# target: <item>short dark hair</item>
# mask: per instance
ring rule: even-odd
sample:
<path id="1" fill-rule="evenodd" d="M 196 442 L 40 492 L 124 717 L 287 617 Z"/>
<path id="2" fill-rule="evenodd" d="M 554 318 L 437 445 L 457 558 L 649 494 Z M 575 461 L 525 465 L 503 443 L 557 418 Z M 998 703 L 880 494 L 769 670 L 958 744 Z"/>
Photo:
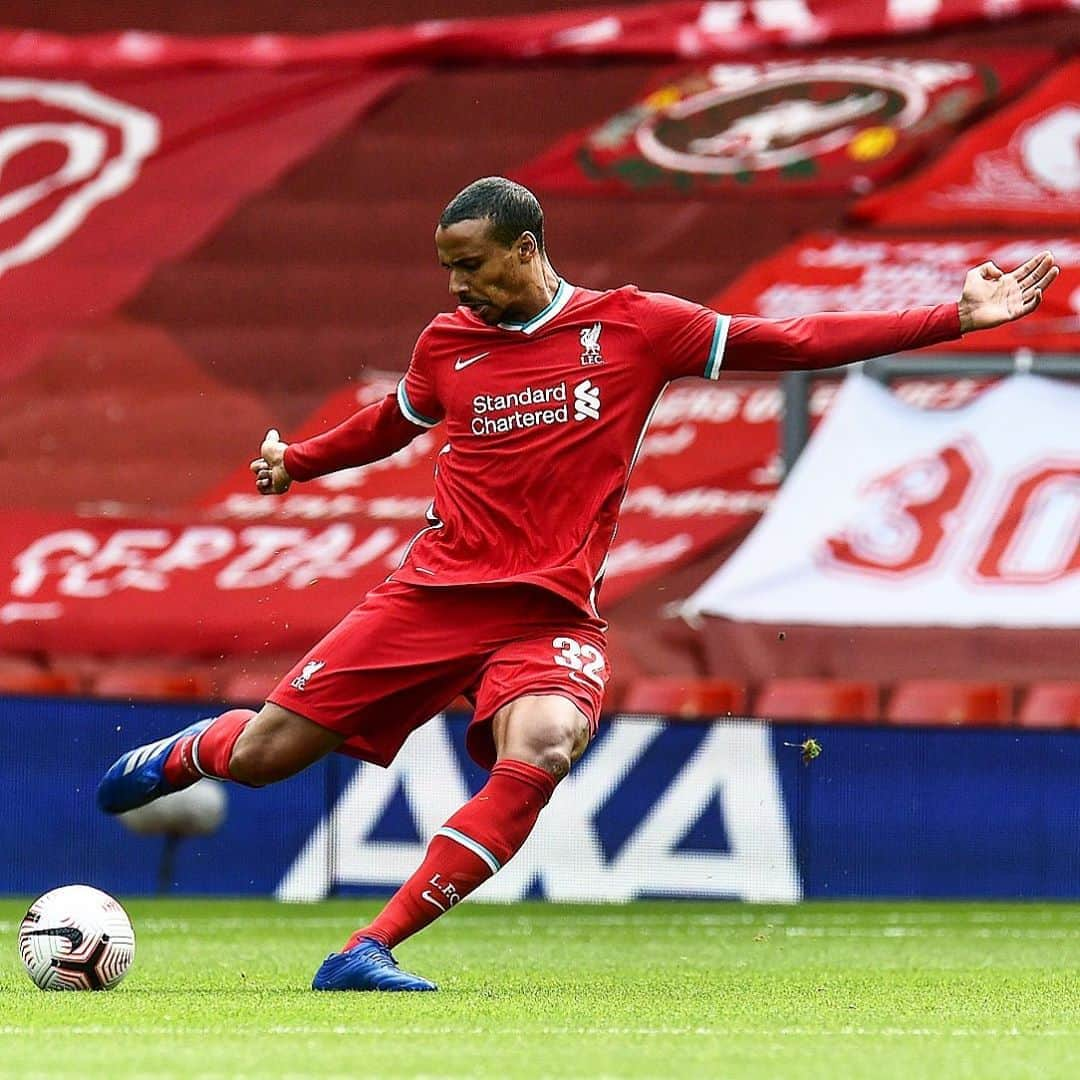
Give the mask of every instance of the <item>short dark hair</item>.
<path id="1" fill-rule="evenodd" d="M 476 180 L 456 195 L 445 208 L 439 220 L 439 226 L 446 227 L 465 220 L 484 219 L 491 221 L 490 234 L 499 242 L 508 247 L 524 232 L 531 232 L 536 239 L 539 250 L 544 252 L 544 221 L 542 208 L 533 193 L 523 186 L 503 177 L 493 176 Z"/>

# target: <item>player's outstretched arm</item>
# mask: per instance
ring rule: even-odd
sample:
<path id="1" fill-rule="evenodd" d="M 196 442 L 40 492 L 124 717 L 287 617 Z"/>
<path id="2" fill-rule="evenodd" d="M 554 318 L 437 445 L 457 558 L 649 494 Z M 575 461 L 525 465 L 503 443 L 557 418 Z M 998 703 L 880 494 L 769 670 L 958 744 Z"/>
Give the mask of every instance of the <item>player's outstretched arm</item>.
<path id="1" fill-rule="evenodd" d="M 305 481 L 344 469 L 366 465 L 396 453 L 425 430 L 404 416 L 395 394 L 388 394 L 382 401 L 366 406 L 330 430 L 302 441 L 285 444 L 276 429 L 269 430 L 260 448 L 260 456 L 250 462 L 257 490 L 265 495 L 285 493 L 293 481 Z"/>
<path id="2" fill-rule="evenodd" d="M 963 333 L 983 329 L 989 329 L 1020 318 L 1035 310 L 1041 302 L 1044 292 L 1058 276 L 1059 270 L 1050 251 L 1044 251 L 1030 258 L 1012 271 L 1005 272 L 990 261 L 968 271 L 958 306 L 961 329 Z"/>
<path id="3" fill-rule="evenodd" d="M 1042 252 L 1007 273 L 989 262 L 967 272 L 960 301 L 898 311 L 826 312 L 786 319 L 765 319 L 749 316 L 732 316 L 722 366 L 730 370 L 807 370 L 825 368 L 938 344 L 959 337 L 962 333 L 991 328 L 1027 315 L 1040 304 L 1043 294 L 1059 274 L 1051 252 Z"/>

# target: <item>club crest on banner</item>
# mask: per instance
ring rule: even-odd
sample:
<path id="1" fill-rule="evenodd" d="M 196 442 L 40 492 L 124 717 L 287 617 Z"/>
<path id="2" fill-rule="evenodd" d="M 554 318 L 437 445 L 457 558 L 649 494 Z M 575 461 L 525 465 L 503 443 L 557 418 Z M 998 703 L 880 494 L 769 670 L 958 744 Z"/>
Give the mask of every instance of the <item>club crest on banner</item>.
<path id="1" fill-rule="evenodd" d="M 46 255 L 76 231 L 96 205 L 127 190 L 137 179 L 144 161 L 159 147 L 160 123 L 152 114 L 77 82 L 28 78 L 0 78 L 0 171 L 6 181 L 0 191 L 0 274 Z"/>
<path id="2" fill-rule="evenodd" d="M 669 77 L 640 101 L 599 126 L 573 136 L 516 174 L 524 183 L 543 189 L 654 191 L 681 194 L 706 191 L 803 189 L 867 191 L 903 168 L 932 142 L 986 103 L 1032 79 L 1046 54 L 1034 49 L 1024 53 L 993 53 L 920 59 L 865 57 L 779 60 L 756 63 L 722 63 Z"/>

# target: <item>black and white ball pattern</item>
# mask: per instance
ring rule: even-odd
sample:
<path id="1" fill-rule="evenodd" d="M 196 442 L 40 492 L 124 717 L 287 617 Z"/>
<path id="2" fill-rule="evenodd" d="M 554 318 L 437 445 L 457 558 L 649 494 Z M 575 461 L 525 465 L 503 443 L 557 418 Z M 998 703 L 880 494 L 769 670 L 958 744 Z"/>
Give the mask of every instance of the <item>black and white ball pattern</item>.
<path id="1" fill-rule="evenodd" d="M 42 990 L 107 990 L 118 984 L 127 972 L 134 958 L 135 942 L 133 927 L 123 907 L 108 894 L 86 885 L 70 885 L 53 890 L 38 898 L 30 907 L 20 926 L 19 943 L 21 957 L 31 979 Z"/>

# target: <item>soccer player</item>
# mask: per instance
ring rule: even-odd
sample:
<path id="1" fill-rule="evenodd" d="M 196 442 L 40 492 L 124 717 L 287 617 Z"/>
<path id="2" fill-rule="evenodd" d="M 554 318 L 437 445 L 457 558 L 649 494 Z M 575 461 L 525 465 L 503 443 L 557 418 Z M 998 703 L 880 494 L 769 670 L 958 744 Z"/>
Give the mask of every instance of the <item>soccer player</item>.
<path id="1" fill-rule="evenodd" d="M 945 341 L 1029 314 L 1059 272 L 1049 251 L 1036 255 L 1008 274 L 989 262 L 968 272 L 959 301 L 898 312 L 827 313 L 776 321 L 717 313 L 696 303 L 627 286 L 602 292 L 571 285 L 557 274 L 545 251 L 543 211 L 530 191 L 501 177 L 472 182 L 447 205 L 434 239 L 457 310 L 436 316 L 422 333 L 398 390 L 322 434 L 289 446 L 271 429 L 251 466 L 259 493 L 280 494 L 294 483 L 378 460 L 399 450 L 422 431 L 445 421 L 446 441 L 438 457 L 428 523 L 411 542 L 399 566 L 285 675 L 258 713 L 237 708 L 125 754 L 107 772 L 98 789 L 99 806 L 120 813 L 210 776 L 257 787 L 288 777 L 334 750 L 386 767 L 411 733 L 463 692 L 476 706 L 466 739 L 470 754 L 491 773 L 486 785 L 437 831 L 420 866 L 377 916 L 325 960 L 313 979 L 317 990 L 435 990 L 434 983 L 399 969 L 390 950 L 456 905 L 518 852 L 556 787 L 596 731 L 606 679 L 605 628 L 595 604 L 628 478 L 652 411 L 667 382 L 687 375 L 715 379 L 725 370 L 769 371 L 823 368 Z"/>

